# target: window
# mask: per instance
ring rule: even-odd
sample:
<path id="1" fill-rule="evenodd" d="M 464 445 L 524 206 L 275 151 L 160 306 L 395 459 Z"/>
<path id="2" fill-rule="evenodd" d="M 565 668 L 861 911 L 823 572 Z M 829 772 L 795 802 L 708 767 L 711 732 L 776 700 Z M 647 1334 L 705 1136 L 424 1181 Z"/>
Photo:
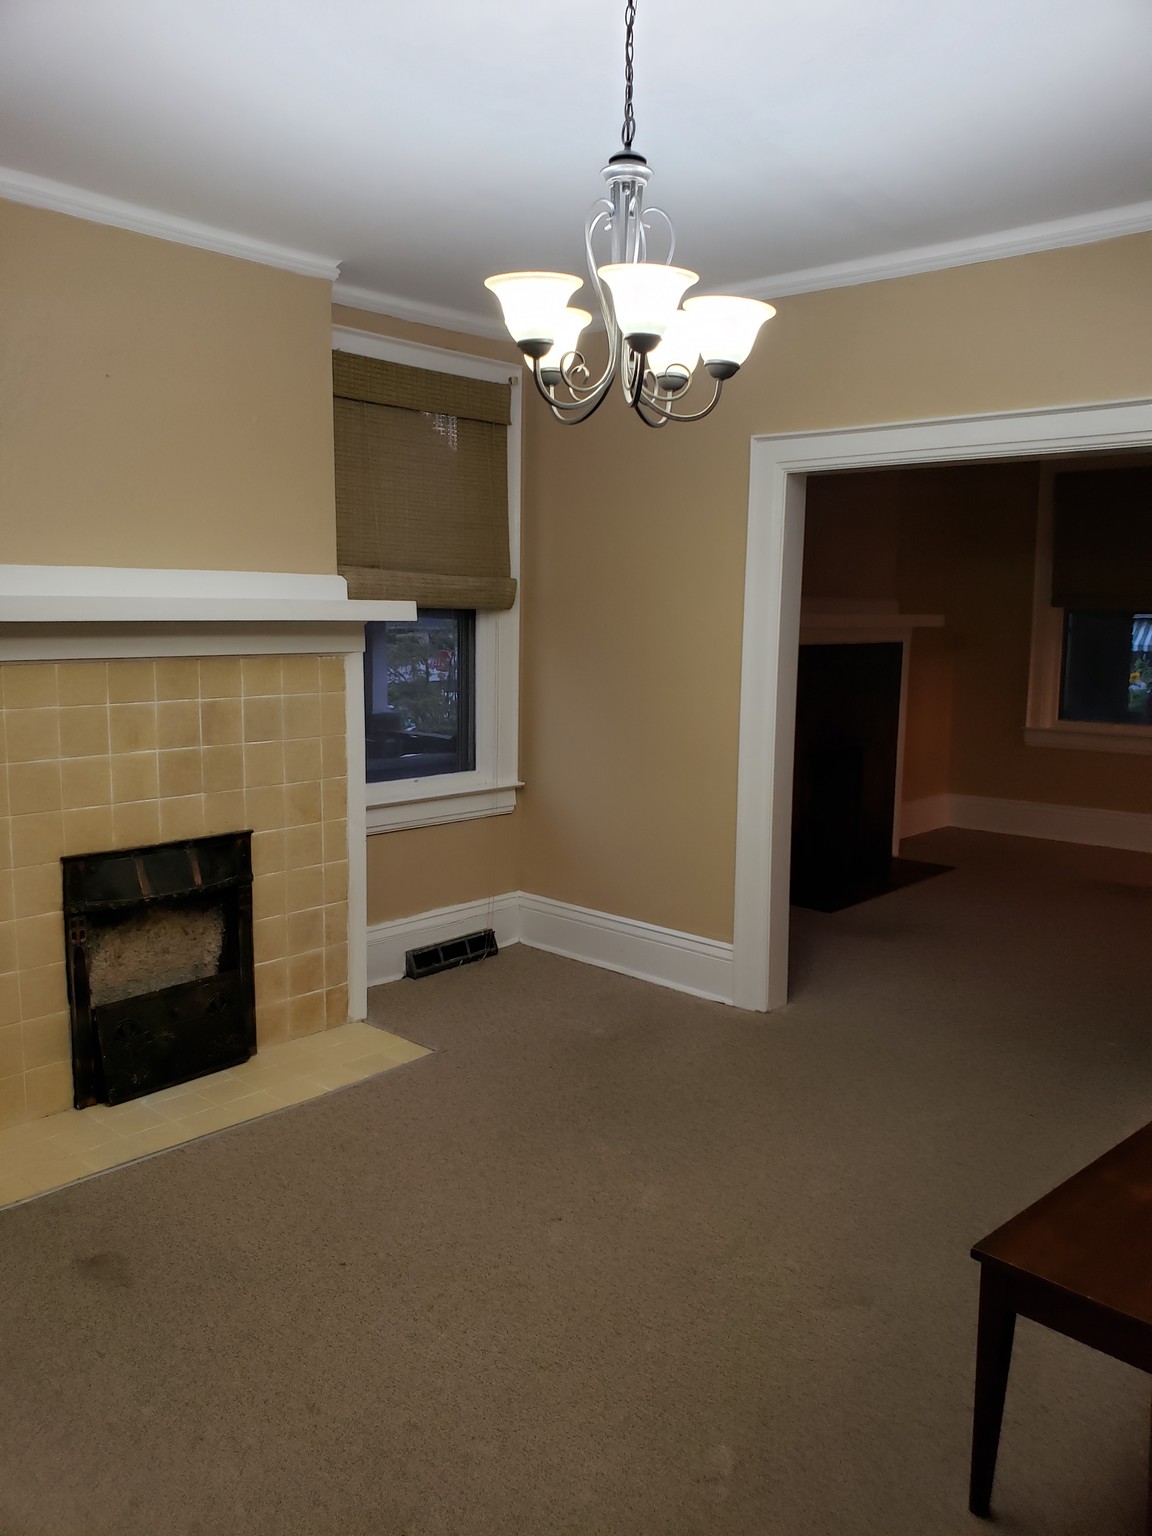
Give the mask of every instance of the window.
<path id="1" fill-rule="evenodd" d="M 1043 472 L 1038 517 L 1030 684 L 1025 738 L 1029 745 L 1152 753 L 1152 510 L 1152 470 L 1145 465 Z"/>
<path id="2" fill-rule="evenodd" d="M 417 620 L 366 625 L 365 680 L 366 716 L 366 775 L 368 784 L 467 772 L 475 767 L 474 697 L 475 693 L 474 644 L 476 611 L 419 609 Z"/>
<path id="3" fill-rule="evenodd" d="M 519 367 L 337 327 L 334 362 L 337 468 L 338 565 L 352 596 L 408 597 L 418 604 L 415 623 L 366 626 L 365 687 L 366 822 L 369 833 L 505 813 L 514 809 L 517 789 L 519 626 L 517 591 L 519 540 L 520 412 Z"/>

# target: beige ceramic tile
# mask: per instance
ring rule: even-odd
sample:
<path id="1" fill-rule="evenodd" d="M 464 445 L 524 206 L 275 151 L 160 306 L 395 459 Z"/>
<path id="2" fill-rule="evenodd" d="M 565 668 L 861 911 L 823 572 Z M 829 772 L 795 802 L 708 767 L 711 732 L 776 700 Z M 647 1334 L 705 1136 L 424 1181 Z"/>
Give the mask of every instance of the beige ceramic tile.
<path id="1" fill-rule="evenodd" d="M 210 698 L 202 701 L 200 705 L 202 741 L 207 746 L 221 746 L 239 744 L 243 739 L 243 714 L 242 703 L 239 698 Z"/>
<path id="2" fill-rule="evenodd" d="M 198 699 L 200 691 L 200 662 L 194 658 L 166 658 L 155 661 L 156 699 L 164 701 L 186 701 Z"/>
<path id="3" fill-rule="evenodd" d="M 0 923 L 0 974 L 12 974 L 18 970 L 17 925 L 15 921 L 10 920 Z"/>
<path id="4" fill-rule="evenodd" d="M 348 901 L 348 867 L 347 860 L 330 862 L 323 867 L 323 900 L 325 904 Z"/>
<path id="5" fill-rule="evenodd" d="M 324 909 L 319 907 L 289 914 L 287 920 L 287 946 L 289 955 L 299 955 L 306 951 L 319 951 L 325 946 L 325 928 Z M 297 990 L 313 990 L 309 986 Z"/>
<path id="6" fill-rule="evenodd" d="M 23 1073 L 24 1067 L 22 1026 L 18 1022 L 0 1026 L 0 1079 Z"/>
<path id="7" fill-rule="evenodd" d="M 112 661 L 108 665 L 108 698 L 114 704 L 152 701 L 156 698 L 154 664 L 151 660 L 125 660 Z"/>
<path id="8" fill-rule="evenodd" d="M 326 1026 L 324 995 L 323 991 L 316 991 L 306 995 L 290 997 L 288 1001 L 288 1031 L 290 1039 L 324 1030 Z"/>
<path id="9" fill-rule="evenodd" d="M 270 830 L 284 827 L 284 790 L 281 784 L 270 786 L 245 788 L 245 802 L 248 824 L 256 830 Z"/>
<path id="10" fill-rule="evenodd" d="M 287 953 L 287 937 L 286 918 L 282 915 L 256 918 L 253 925 L 253 944 L 255 962 L 260 963 L 284 957 Z"/>
<path id="11" fill-rule="evenodd" d="M 282 668 L 281 657 L 254 656 L 241 658 L 242 689 L 244 696 L 259 695 L 278 695 L 282 693 Z"/>
<path id="12" fill-rule="evenodd" d="M 14 875 L 10 868 L 10 845 L 8 858 L 0 861 L 0 921 L 8 921 L 18 915 L 31 915 L 24 913 L 18 913 L 14 901 Z M 6 822 L 0 829 L 0 839 L 7 843 L 8 828 Z"/>
<path id="13" fill-rule="evenodd" d="M 292 826 L 319 823 L 323 820 L 322 807 L 322 794 L 320 781 L 308 781 L 287 784 L 284 791 L 285 801 L 285 826 Z"/>
<path id="14" fill-rule="evenodd" d="M 160 801 L 160 822 L 161 840 L 167 841 L 203 836 L 205 815 L 204 796 L 194 794 Z"/>
<path id="15" fill-rule="evenodd" d="M 302 655 L 284 657 L 282 663 L 282 686 L 284 694 L 317 694 L 320 688 L 320 658 L 316 656 Z"/>
<path id="16" fill-rule="evenodd" d="M 202 755 L 204 788 L 206 792 L 225 792 L 238 791 L 244 789 L 244 763 L 243 750 L 238 744 L 206 747 Z"/>
<path id="17" fill-rule="evenodd" d="M 152 703 L 126 703 L 112 705 L 109 710 L 110 730 L 110 749 L 113 754 L 130 753 L 153 750 L 158 747 L 156 705 Z"/>
<path id="18" fill-rule="evenodd" d="M 20 1026 L 23 1040 L 24 1070 L 71 1060 L 71 1039 L 69 1014 L 64 1011 L 38 1019 L 27 1020 Z"/>
<path id="19" fill-rule="evenodd" d="M 285 834 L 281 829 L 271 831 L 255 832 L 252 838 L 252 867 L 254 875 L 261 875 L 282 872 L 285 867 Z"/>
<path id="20" fill-rule="evenodd" d="M 244 771 L 246 788 L 257 788 L 275 786 L 282 786 L 284 774 L 284 751 L 282 741 L 247 742 L 244 747 Z"/>
<path id="21" fill-rule="evenodd" d="M 56 1014 L 67 1010 L 68 1006 L 65 966 L 62 959 L 57 963 L 22 971 L 18 977 L 21 1012 L 23 1018 L 34 1019 Z"/>
<path id="22" fill-rule="evenodd" d="M 110 760 L 113 803 L 118 804 L 157 799 L 159 792 L 158 755 L 155 751 L 114 755 Z"/>
<path id="23" fill-rule="evenodd" d="M 326 735 L 321 738 L 322 756 L 322 778 L 331 778 L 343 776 L 346 772 L 346 750 L 344 735 Z"/>
<path id="24" fill-rule="evenodd" d="M 71 1063 L 68 1061 L 26 1070 L 24 1076 L 28 1118 L 37 1118 L 70 1108 L 73 1096 Z"/>
<path id="25" fill-rule="evenodd" d="M 110 770 L 110 760 L 106 755 L 63 759 L 61 766 L 61 798 L 63 809 L 73 809 L 108 805 L 112 798 L 112 774 Z"/>
<path id="26" fill-rule="evenodd" d="M 158 702 L 156 708 L 157 746 L 164 751 L 184 748 L 198 748 L 200 744 L 200 705 L 197 699 L 183 699 Z"/>
<path id="27" fill-rule="evenodd" d="M 18 1023 L 22 1017 L 20 1002 L 20 983 L 17 973 L 11 973 L 0 976 L 0 1027 Z"/>
<path id="28" fill-rule="evenodd" d="M 59 910 L 62 899 L 62 877 L 59 862 L 53 862 L 21 867 L 13 871 L 11 877 L 13 917 L 33 916 Z"/>
<path id="29" fill-rule="evenodd" d="M 257 964 L 254 969 L 254 981 L 257 1010 L 265 1009 L 268 1005 L 284 1002 L 288 996 L 287 963 L 282 960 L 273 960 Z"/>
<path id="30" fill-rule="evenodd" d="M 319 822 L 288 827 L 285 833 L 285 863 L 287 868 L 298 868 L 317 865 L 323 862 L 323 829 Z"/>
<path id="31" fill-rule="evenodd" d="M 60 810 L 62 806 L 60 764 L 52 762 L 16 762 L 10 765 L 8 773 L 8 796 L 11 815 L 21 815 Z"/>
<path id="32" fill-rule="evenodd" d="M 285 782 L 290 783 L 321 780 L 324 772 L 321 738 L 316 737 L 286 740 L 284 744 L 284 766 Z"/>
<path id="33" fill-rule="evenodd" d="M 268 1004 L 257 1010 L 257 1035 L 260 1048 L 274 1046 L 288 1039 L 288 1015 L 287 1002 Z"/>
<path id="34" fill-rule="evenodd" d="M 337 692 L 343 695 L 346 685 L 346 674 L 344 657 L 320 657 L 320 677 L 322 690 L 326 692 Z"/>
<path id="35" fill-rule="evenodd" d="M 24 1073 L 18 1075 L 0 1078 L 0 1127 L 8 1127 L 26 1119 L 27 1115 Z"/>
<path id="36" fill-rule="evenodd" d="M 285 877 L 286 885 L 286 911 L 293 912 L 301 911 L 324 905 L 326 898 L 325 894 L 326 866 L 315 865 L 288 870 Z"/>
<path id="37" fill-rule="evenodd" d="M 254 696 L 243 699 L 243 730 L 245 743 L 280 742 L 283 735 L 283 706 L 279 697 Z"/>
<path id="38" fill-rule="evenodd" d="M 55 663 L 10 664 L 1 668 L 3 683 L 3 703 L 6 710 L 56 706 L 59 700 L 57 670 Z"/>
<path id="39" fill-rule="evenodd" d="M 161 798 L 167 799 L 201 794 L 204 788 L 202 757 L 201 752 L 193 747 L 174 750 L 162 750 L 157 753 L 159 792 Z M 143 795 L 135 798 L 149 798 Z"/>
<path id="40" fill-rule="evenodd" d="M 116 806 L 113 811 L 113 824 L 115 845 L 122 848 L 151 845 L 160 841 L 160 807 L 158 801 L 145 801 Z"/>
<path id="41" fill-rule="evenodd" d="M 242 790 L 213 792 L 204 795 L 204 831 L 206 835 L 215 835 L 247 829 L 244 794 Z"/>
<path id="42" fill-rule="evenodd" d="M 253 883 L 253 918 L 258 921 L 264 919 L 283 915 L 286 910 L 286 876 L 282 873 L 255 876 Z"/>
<path id="43" fill-rule="evenodd" d="M 330 1030 L 344 1025 L 348 1020 L 348 988 L 346 984 L 339 984 L 325 987 L 325 1014 L 326 1028 Z"/>
<path id="44" fill-rule="evenodd" d="M 57 665 L 57 678 L 58 698 L 60 706 L 103 706 L 109 701 L 108 663 L 101 661 L 73 661 Z"/>
<path id="45" fill-rule="evenodd" d="M 58 913 L 47 913 L 39 916 L 24 918 L 14 924 L 16 945 L 20 969 L 32 969 L 57 963 L 64 958 L 64 936 L 62 915 Z"/>
<path id="46" fill-rule="evenodd" d="M 238 698 L 242 690 L 242 673 L 240 658 L 225 657 L 221 658 L 202 658 L 200 662 L 200 695 L 202 699 Z"/>
<path id="47" fill-rule="evenodd" d="M 74 706 L 61 710 L 59 717 L 59 747 L 61 756 L 67 758 L 88 757 L 107 754 L 110 748 L 109 723 L 109 709 L 102 704 L 95 706 Z"/>
<path id="48" fill-rule="evenodd" d="M 289 695 L 284 698 L 284 734 L 286 738 L 319 738 L 323 733 L 322 727 L 324 719 L 321 696 Z M 344 728 L 345 723 L 342 718 L 340 728 Z"/>
<path id="49" fill-rule="evenodd" d="M 294 998 L 300 997 L 304 994 L 321 991 L 325 984 L 325 956 L 322 950 L 295 954 L 290 943 L 287 964 L 289 995 Z"/>
<path id="50" fill-rule="evenodd" d="M 113 845 L 114 837 L 113 813 L 111 807 L 93 807 L 84 809 L 66 811 L 63 816 L 63 852 L 67 855 L 79 855 L 106 851 Z"/>
<path id="51" fill-rule="evenodd" d="M 13 763 L 43 760 L 56 760 L 60 754 L 59 712 L 55 709 L 38 708 L 6 711 L 5 732 L 7 762 Z"/>

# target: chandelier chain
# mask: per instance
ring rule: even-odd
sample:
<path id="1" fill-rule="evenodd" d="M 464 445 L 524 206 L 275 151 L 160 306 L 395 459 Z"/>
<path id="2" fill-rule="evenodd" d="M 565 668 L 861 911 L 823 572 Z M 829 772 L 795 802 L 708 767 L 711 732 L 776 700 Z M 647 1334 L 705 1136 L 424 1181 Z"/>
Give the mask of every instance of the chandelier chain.
<path id="1" fill-rule="evenodd" d="M 636 0 L 627 0 L 625 11 L 625 91 L 624 114 L 621 137 L 624 150 L 631 152 L 635 133 L 635 121 L 633 108 L 634 54 L 634 29 L 636 13 Z"/>

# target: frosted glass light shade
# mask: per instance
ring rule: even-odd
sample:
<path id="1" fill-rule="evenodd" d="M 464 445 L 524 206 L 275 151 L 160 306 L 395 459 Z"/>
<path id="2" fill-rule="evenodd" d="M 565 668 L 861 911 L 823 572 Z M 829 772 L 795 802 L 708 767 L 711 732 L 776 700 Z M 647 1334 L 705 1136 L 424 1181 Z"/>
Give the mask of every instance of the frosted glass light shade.
<path id="1" fill-rule="evenodd" d="M 557 337 L 570 297 L 581 285 L 581 278 L 568 274 L 550 272 L 520 272 L 495 275 L 485 280 L 485 286 L 495 294 L 501 305 L 505 324 L 512 338 L 518 345 L 527 341 L 553 341 Z"/>
<path id="2" fill-rule="evenodd" d="M 657 263 L 632 262 L 606 265 L 598 269 L 598 274 L 610 289 L 618 327 L 624 336 L 662 337 L 676 312 L 685 290 L 698 280 L 698 274 L 690 270 Z"/>
<path id="3" fill-rule="evenodd" d="M 577 349 L 580 333 L 590 323 L 591 315 L 585 310 L 569 307 L 561 311 L 553 338 L 553 347 L 538 361 L 541 372 L 550 371 L 559 374 L 564 359 Z"/>
<path id="4" fill-rule="evenodd" d="M 648 354 L 647 365 L 658 381 L 665 380 L 675 381 L 681 387 L 687 383 L 700 357 L 700 351 L 692 318 L 684 309 L 677 309 L 660 343 Z"/>
<path id="5" fill-rule="evenodd" d="M 690 314 L 695 325 L 700 354 L 706 364 L 723 363 L 740 366 L 751 352 L 761 325 L 776 313 L 774 307 L 762 301 L 732 296 L 700 296 L 685 300 L 684 309 Z"/>

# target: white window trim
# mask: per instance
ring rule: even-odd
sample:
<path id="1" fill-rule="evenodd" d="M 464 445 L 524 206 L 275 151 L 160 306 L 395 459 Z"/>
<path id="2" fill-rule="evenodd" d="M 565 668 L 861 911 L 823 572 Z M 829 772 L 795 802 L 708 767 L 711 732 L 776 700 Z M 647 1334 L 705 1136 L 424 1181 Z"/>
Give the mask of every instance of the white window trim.
<path id="1" fill-rule="evenodd" d="M 366 831 L 371 834 L 510 813 L 515 809 L 518 788 L 520 609 L 519 594 L 511 610 L 496 612 L 477 610 L 475 644 L 476 767 L 473 771 L 365 785 Z M 522 400 L 519 367 L 510 363 L 396 339 L 346 327 L 333 328 L 333 349 L 415 367 L 511 385 L 511 419 L 508 431 L 508 513 L 511 575 L 518 580 L 520 568 L 521 436 Z M 363 660 L 361 656 L 360 697 L 363 710 Z"/>
<path id="2" fill-rule="evenodd" d="M 1032 627 L 1027 708 L 1024 737 L 1028 746 L 1050 748 L 1146 754 L 1152 753 L 1152 727 L 1098 722 L 1065 721 L 1058 717 L 1063 656 L 1065 611 L 1050 604 L 1053 547 L 1053 482 L 1057 467 L 1044 464 L 1040 473 L 1037 510 Z"/>

